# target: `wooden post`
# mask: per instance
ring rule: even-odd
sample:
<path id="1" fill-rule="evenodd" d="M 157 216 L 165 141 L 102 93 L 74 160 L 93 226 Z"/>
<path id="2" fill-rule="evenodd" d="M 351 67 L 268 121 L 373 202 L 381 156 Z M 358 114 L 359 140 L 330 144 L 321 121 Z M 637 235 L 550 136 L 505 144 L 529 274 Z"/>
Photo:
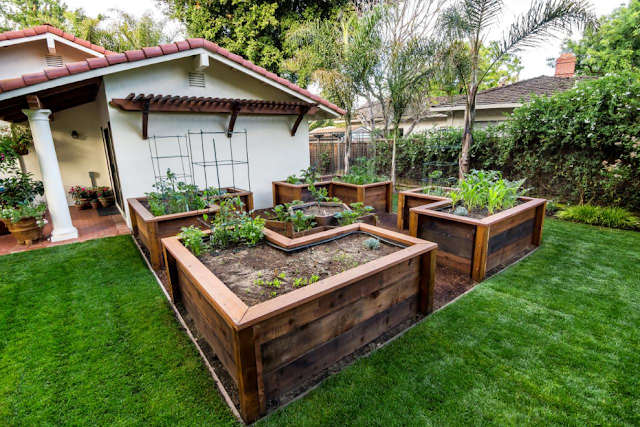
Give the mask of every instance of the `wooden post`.
<path id="1" fill-rule="evenodd" d="M 277 193 L 278 195 L 276 183 L 274 182 L 272 182 L 272 189 L 273 203 L 273 207 L 274 207 L 278 204 Z"/>
<path id="2" fill-rule="evenodd" d="M 147 228 L 149 233 L 149 237 L 148 237 L 150 248 L 149 247 L 150 256 L 152 267 L 156 270 L 160 269 L 162 265 L 161 255 L 162 245 L 158 237 L 159 233 L 159 226 L 157 222 L 149 224 Z"/>
<path id="3" fill-rule="evenodd" d="M 394 184 L 390 183 L 387 188 L 386 203 L 387 209 L 385 210 L 389 213 L 393 213 L 393 185 Z"/>
<path id="4" fill-rule="evenodd" d="M 401 192 L 399 193 L 398 194 L 398 200 L 397 221 L 397 228 L 400 230 L 404 229 L 404 213 L 405 195 Z"/>
<path id="5" fill-rule="evenodd" d="M 234 337 L 234 357 L 237 370 L 237 377 L 240 406 L 241 415 L 246 424 L 251 424 L 260 417 L 260 403 L 259 398 L 255 347 L 253 340 L 253 328 L 247 328 L 238 330 L 234 328 L 233 333 Z"/>
<path id="6" fill-rule="evenodd" d="M 263 375 L 263 369 L 261 349 L 262 341 L 261 343 L 260 329 L 260 325 L 253 326 L 253 334 L 254 338 L 256 359 L 257 379 L 258 392 L 260 412 L 260 416 L 266 415 L 267 407 L 267 403 L 264 386 Z"/>
<path id="7" fill-rule="evenodd" d="M 302 189 L 301 187 L 297 187 L 295 188 L 294 189 L 294 200 L 301 200 L 302 202 Z"/>
<path id="8" fill-rule="evenodd" d="M 415 212 L 410 212 L 410 224 L 409 226 L 410 236 L 414 237 L 418 237 L 418 227 L 419 215 Z"/>
<path id="9" fill-rule="evenodd" d="M 426 315 L 433 313 L 433 305 L 435 281 L 435 275 L 437 248 L 421 256 L 420 260 L 421 264 L 420 295 L 420 312 Z"/>
<path id="10" fill-rule="evenodd" d="M 488 250 L 489 234 L 490 226 L 476 226 L 476 230 L 475 241 L 472 260 L 472 279 L 477 282 L 480 282 L 484 279 L 486 271 L 487 255 Z"/>
<path id="11" fill-rule="evenodd" d="M 357 196 L 356 198 L 357 202 L 361 202 L 366 205 L 365 200 L 365 188 L 360 186 L 358 187 L 357 188 Z"/>
<path id="12" fill-rule="evenodd" d="M 130 216 L 131 225 L 132 233 L 134 236 L 138 235 L 137 213 L 137 212 L 130 208 L 129 210 Z"/>
<path id="13" fill-rule="evenodd" d="M 532 244 L 536 246 L 540 246 L 543 232 L 544 221 L 546 210 L 546 202 L 536 208 L 533 235 Z"/>

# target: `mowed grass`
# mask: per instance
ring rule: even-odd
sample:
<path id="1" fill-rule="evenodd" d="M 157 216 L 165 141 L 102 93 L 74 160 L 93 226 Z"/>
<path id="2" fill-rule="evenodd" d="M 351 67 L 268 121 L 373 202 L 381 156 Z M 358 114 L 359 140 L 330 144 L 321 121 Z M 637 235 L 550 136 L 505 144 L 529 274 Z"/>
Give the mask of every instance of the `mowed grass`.
<path id="1" fill-rule="evenodd" d="M 269 426 L 342 425 L 372 426 L 455 425 L 640 425 L 640 233 L 611 230 L 547 219 L 543 247 L 531 256 L 499 275 L 486 281 L 457 302 L 437 312 L 399 339 L 346 369 L 300 400 L 266 418 L 261 424 Z"/>
<path id="2" fill-rule="evenodd" d="M 0 425 L 236 425 L 235 420 L 220 396 L 216 386 L 187 336 L 180 328 L 163 294 L 128 235 L 0 257 Z"/>

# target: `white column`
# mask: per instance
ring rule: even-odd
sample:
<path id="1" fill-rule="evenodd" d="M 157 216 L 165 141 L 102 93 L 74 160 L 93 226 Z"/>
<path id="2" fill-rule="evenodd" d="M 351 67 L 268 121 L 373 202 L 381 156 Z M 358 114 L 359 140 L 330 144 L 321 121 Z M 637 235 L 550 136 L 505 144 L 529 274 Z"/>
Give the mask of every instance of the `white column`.
<path id="1" fill-rule="evenodd" d="M 26 109 L 22 112 L 27 115 L 32 133 L 35 148 L 42 176 L 48 207 L 51 217 L 53 230 L 51 237 L 52 242 L 78 238 L 78 232 L 72 223 L 65 190 L 62 179 L 52 136 L 49 120 L 51 111 L 46 109 Z"/>

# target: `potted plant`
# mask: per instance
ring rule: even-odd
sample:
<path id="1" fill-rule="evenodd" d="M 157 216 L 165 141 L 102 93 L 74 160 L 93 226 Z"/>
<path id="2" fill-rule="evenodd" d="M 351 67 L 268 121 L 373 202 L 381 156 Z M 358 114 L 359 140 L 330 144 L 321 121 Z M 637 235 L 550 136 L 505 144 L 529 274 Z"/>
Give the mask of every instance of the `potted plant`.
<path id="1" fill-rule="evenodd" d="M 32 144 L 33 140 L 29 127 L 18 125 L 12 125 L 10 126 L 3 126 L 0 130 L 0 138 L 9 144 L 9 147 L 13 150 L 16 155 L 27 155 L 29 152 L 29 148 Z"/>
<path id="2" fill-rule="evenodd" d="M 95 209 L 97 209 L 102 206 L 101 205 L 100 201 L 96 198 L 97 199 L 92 199 L 90 202 L 92 208 Z"/>
<path id="3" fill-rule="evenodd" d="M 78 185 L 71 188 L 68 193 L 74 200 L 79 201 L 81 206 L 80 210 L 90 208 L 90 203 L 93 197 L 90 189 Z"/>
<path id="4" fill-rule="evenodd" d="M 13 207 L 5 207 L 0 212 L 0 219 L 9 230 L 11 234 L 15 237 L 19 244 L 30 245 L 35 241 L 42 237 L 42 229 L 48 223 L 44 217 L 47 207 L 44 202 L 29 202 Z"/>
<path id="5" fill-rule="evenodd" d="M 101 205 L 106 208 L 115 204 L 113 190 L 109 187 L 104 186 L 102 187 L 96 187 L 96 195 Z"/>

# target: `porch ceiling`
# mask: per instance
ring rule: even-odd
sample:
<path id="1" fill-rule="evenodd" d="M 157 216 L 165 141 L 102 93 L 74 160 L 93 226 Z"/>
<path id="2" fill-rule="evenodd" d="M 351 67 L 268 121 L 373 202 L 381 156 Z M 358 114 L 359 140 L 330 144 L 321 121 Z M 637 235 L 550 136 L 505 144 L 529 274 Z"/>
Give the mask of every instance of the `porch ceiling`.
<path id="1" fill-rule="evenodd" d="M 18 123 L 27 121 L 27 116 L 21 111 L 24 109 L 31 109 L 36 108 L 49 109 L 54 113 L 78 106 L 95 101 L 102 83 L 102 78 L 98 77 L 33 93 L 28 95 L 9 99 L 4 101 L 0 101 L 0 119 L 12 123 Z M 33 106 L 35 101 L 38 106 Z"/>

